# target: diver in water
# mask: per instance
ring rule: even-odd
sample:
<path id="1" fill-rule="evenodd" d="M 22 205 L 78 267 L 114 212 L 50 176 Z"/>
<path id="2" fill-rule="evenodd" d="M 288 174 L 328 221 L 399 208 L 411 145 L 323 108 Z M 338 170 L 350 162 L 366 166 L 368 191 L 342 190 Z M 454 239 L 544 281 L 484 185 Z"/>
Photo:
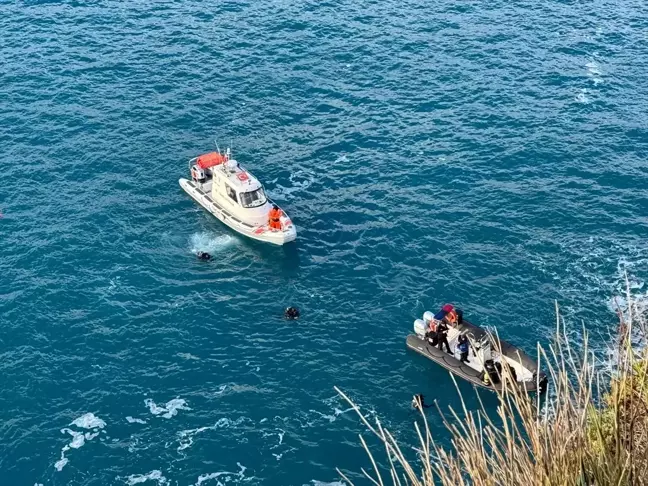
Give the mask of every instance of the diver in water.
<path id="1" fill-rule="evenodd" d="M 209 253 L 205 252 L 199 251 L 197 253 L 197 258 L 200 260 L 207 261 L 211 260 L 212 256 Z"/>
<path id="2" fill-rule="evenodd" d="M 295 320 L 299 318 L 300 314 L 299 310 L 295 307 L 292 307 L 292 306 L 285 309 L 284 315 L 287 320 Z"/>
<path id="3" fill-rule="evenodd" d="M 412 408 L 416 410 L 421 410 L 427 408 L 429 408 L 433 405 L 425 404 L 425 403 L 423 394 L 417 394 L 413 396 L 412 404 Z"/>

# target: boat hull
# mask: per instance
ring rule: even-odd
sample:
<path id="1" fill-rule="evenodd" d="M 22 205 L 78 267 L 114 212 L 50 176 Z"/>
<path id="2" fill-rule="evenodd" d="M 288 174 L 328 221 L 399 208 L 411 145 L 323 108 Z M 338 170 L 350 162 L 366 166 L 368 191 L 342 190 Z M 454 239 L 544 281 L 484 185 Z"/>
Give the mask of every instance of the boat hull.
<path id="1" fill-rule="evenodd" d="M 449 354 L 428 342 L 415 334 L 409 334 L 406 341 L 408 348 L 430 359 L 454 374 L 477 386 L 492 390 L 502 390 L 502 383 L 486 385 L 481 378 L 481 372 L 463 363 L 453 355 Z M 499 346 L 502 356 L 514 360 L 533 374 L 534 380 L 516 382 L 517 386 L 529 392 L 545 391 L 547 383 L 546 375 L 542 371 L 538 371 L 538 366 L 536 361 L 532 359 L 523 351 L 504 340 L 499 340 Z M 464 321 L 456 328 L 463 333 L 470 333 L 478 340 L 486 334 L 485 330 L 468 322 Z"/>
<path id="2" fill-rule="evenodd" d="M 237 218 L 220 205 L 208 194 L 202 191 L 195 182 L 182 178 L 178 181 L 184 191 L 205 209 L 220 221 L 236 232 L 253 239 L 277 245 L 283 245 L 296 239 L 296 228 L 291 223 L 290 227 L 282 230 L 270 230 L 267 225 L 261 226 L 257 226 L 246 223 Z"/>

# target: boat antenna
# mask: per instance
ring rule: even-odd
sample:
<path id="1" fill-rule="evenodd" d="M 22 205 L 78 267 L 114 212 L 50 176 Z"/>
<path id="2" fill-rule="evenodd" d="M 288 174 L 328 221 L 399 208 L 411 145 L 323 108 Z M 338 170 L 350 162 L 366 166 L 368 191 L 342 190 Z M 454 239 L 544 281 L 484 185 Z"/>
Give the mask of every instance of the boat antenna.
<path id="1" fill-rule="evenodd" d="M 218 142 L 216 139 L 215 142 L 217 149 L 217 150 L 220 155 L 220 149 L 219 147 Z"/>

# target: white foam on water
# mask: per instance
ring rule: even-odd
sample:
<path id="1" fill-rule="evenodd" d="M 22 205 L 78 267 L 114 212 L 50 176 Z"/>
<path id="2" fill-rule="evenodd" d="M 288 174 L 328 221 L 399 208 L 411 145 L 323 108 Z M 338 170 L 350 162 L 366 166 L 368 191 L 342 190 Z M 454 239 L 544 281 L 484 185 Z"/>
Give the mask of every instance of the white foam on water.
<path id="1" fill-rule="evenodd" d="M 593 316 L 587 324 L 594 329 L 591 335 L 599 339 L 590 339 L 589 347 L 603 358 L 600 364 L 601 372 L 616 373 L 617 360 L 616 337 L 618 323 L 617 312 L 627 313 L 626 282 L 626 273 L 632 299 L 640 313 L 642 308 L 648 311 L 648 292 L 644 282 L 648 282 L 648 247 L 644 244 L 629 244 L 623 240 L 611 240 L 596 236 L 581 240 L 561 242 L 562 251 L 569 256 L 569 261 L 564 267 L 555 265 L 551 260 L 542 261 L 539 269 L 559 283 L 558 289 L 565 294 L 578 295 L 580 300 L 588 300 L 605 305 L 607 309 L 598 316 Z M 560 310 L 567 323 L 567 332 L 577 347 L 582 341 L 577 318 L 580 309 L 562 305 Z M 637 338 L 633 335 L 630 340 L 634 346 L 639 344 Z"/>
<path id="2" fill-rule="evenodd" d="M 580 103 L 586 104 L 590 104 L 590 100 L 587 95 L 588 91 L 584 88 L 585 89 L 581 89 L 579 93 L 575 96 L 575 100 Z"/>
<path id="3" fill-rule="evenodd" d="M 131 453 L 139 451 L 143 451 L 148 449 L 156 445 L 147 440 L 142 440 L 142 438 L 136 434 L 130 436 L 128 443 L 128 451 Z"/>
<path id="4" fill-rule="evenodd" d="M 194 233 L 190 238 L 189 246 L 192 253 L 197 253 L 200 251 L 215 254 L 236 244 L 238 240 L 234 237 L 228 234 L 217 235 L 209 232 L 203 232 L 199 233 Z"/>
<path id="5" fill-rule="evenodd" d="M 631 330 L 630 341 L 633 348 L 638 351 L 645 345 L 642 334 L 636 326 L 636 316 L 646 316 L 648 313 L 648 290 L 644 281 L 633 275 L 628 275 L 626 282 L 625 277 L 627 262 L 619 261 L 619 273 L 624 276 L 617 284 L 615 291 L 616 295 L 609 300 L 608 307 L 612 313 L 623 315 L 624 322 L 630 322 L 630 317 L 634 317 L 635 327 Z M 606 366 L 608 370 L 614 370 L 615 364 L 619 362 L 619 350 L 617 346 L 611 346 L 608 350 L 608 362 Z M 633 308 L 631 313 L 628 300 L 628 294 L 629 292 Z"/>
<path id="6" fill-rule="evenodd" d="M 221 476 L 225 476 L 224 481 L 228 483 L 230 479 L 235 478 L 242 480 L 246 477 L 244 474 L 247 468 L 239 463 L 236 464 L 240 469 L 238 473 L 228 472 L 227 471 L 204 474 L 199 476 L 194 486 L 199 486 L 203 483 L 214 479 L 218 479 L 217 485 L 223 485 L 223 483 L 218 480 Z M 254 478 L 245 478 L 246 481 L 253 479 Z"/>
<path id="7" fill-rule="evenodd" d="M 595 60 L 590 60 L 585 66 L 588 72 L 588 75 L 592 80 L 595 86 L 603 82 L 602 73 L 599 65 Z"/>
<path id="8" fill-rule="evenodd" d="M 601 73 L 599 64 L 595 61 L 593 60 L 588 61 L 585 66 L 587 69 L 589 74 L 594 75 L 599 75 L 603 74 Z"/>
<path id="9" fill-rule="evenodd" d="M 110 279 L 110 283 L 109 290 L 113 290 L 117 288 L 118 284 L 119 284 L 120 276 L 118 276 L 113 279 Z"/>
<path id="10" fill-rule="evenodd" d="M 283 443 L 283 439 L 285 435 L 285 431 L 281 429 L 276 429 L 275 431 L 271 432 L 263 432 L 262 435 L 265 439 L 265 437 L 270 437 L 277 436 L 278 438 L 278 443 L 273 445 L 272 445 L 271 449 L 275 449 L 282 445 Z"/>
<path id="11" fill-rule="evenodd" d="M 178 432 L 179 440 L 180 444 L 177 449 L 178 453 L 179 452 L 192 446 L 193 444 L 193 436 L 207 430 L 214 429 L 214 426 L 208 426 L 195 429 L 185 430 Z"/>
<path id="12" fill-rule="evenodd" d="M 86 413 L 73 421 L 68 425 L 88 430 L 92 430 L 92 432 L 77 431 L 70 428 L 65 428 L 61 429 L 61 433 L 73 436 L 71 442 L 63 447 L 61 451 L 61 459 L 54 464 L 55 469 L 60 472 L 69 462 L 69 458 L 65 457 L 65 453 L 71 449 L 80 449 L 85 443 L 97 437 L 106 425 L 105 421 L 101 420 L 92 413 Z"/>
<path id="13" fill-rule="evenodd" d="M 146 424 L 147 422 L 145 420 L 131 417 L 132 416 L 127 416 L 126 419 L 128 422 L 129 423 L 133 423 Z"/>
<path id="14" fill-rule="evenodd" d="M 100 434 L 100 431 L 98 431 L 94 433 L 86 432 L 85 435 L 85 440 L 89 441 L 90 440 L 94 439 L 96 437 Z"/>
<path id="15" fill-rule="evenodd" d="M 128 486 L 132 486 L 138 484 L 144 483 L 148 481 L 156 481 L 160 485 L 168 485 L 169 481 L 163 476 L 161 471 L 157 470 L 154 470 L 145 475 L 131 475 L 126 478 Z"/>
<path id="16" fill-rule="evenodd" d="M 184 399 L 177 398 L 169 401 L 163 406 L 158 406 L 152 399 L 147 399 L 144 401 L 145 405 L 149 407 L 150 412 L 154 415 L 161 415 L 164 419 L 169 419 L 178 414 L 178 410 L 191 410 L 191 408 L 187 407 Z"/>
<path id="17" fill-rule="evenodd" d="M 337 406 L 334 410 L 334 414 L 332 415 L 325 414 L 316 410 L 312 410 L 312 408 L 310 411 L 317 414 L 323 418 L 327 419 L 331 423 L 335 421 L 339 415 L 355 410 L 353 408 L 349 408 L 345 410 L 340 410 Z"/>
<path id="18" fill-rule="evenodd" d="M 230 473 L 224 472 L 216 472 L 218 473 L 213 473 L 201 475 L 198 478 L 196 484 L 195 482 L 195 486 L 198 486 L 207 481 L 214 479 L 216 479 L 221 476 Z"/>
<path id="19" fill-rule="evenodd" d="M 310 187 L 315 182 L 316 178 L 314 174 L 307 173 L 301 170 L 299 170 L 290 174 L 289 179 L 293 186 L 289 187 L 279 185 L 278 184 L 274 190 L 269 192 L 272 197 L 281 196 L 289 199 L 289 196 L 295 192 L 304 190 Z"/>
<path id="20" fill-rule="evenodd" d="M 77 432 L 72 430 L 68 428 L 61 429 L 61 433 L 69 433 L 73 437 L 71 442 L 68 444 L 69 448 L 77 449 L 83 446 L 85 442 L 85 438 L 83 432 Z"/>
<path id="21" fill-rule="evenodd" d="M 68 458 L 65 457 L 65 452 L 70 449 L 66 447 L 68 446 L 65 446 L 61 452 L 61 459 L 54 464 L 55 469 L 60 472 L 68 463 L 69 462 Z"/>
<path id="22" fill-rule="evenodd" d="M 179 444 L 177 451 L 179 452 L 190 447 L 193 443 L 193 437 L 196 435 L 209 430 L 214 430 L 222 428 L 227 428 L 239 425 L 245 421 L 246 417 L 240 417 L 239 419 L 233 420 L 226 418 L 221 418 L 214 424 L 210 426 L 200 427 L 200 428 L 184 430 L 177 433 L 179 440 Z"/>
<path id="23" fill-rule="evenodd" d="M 91 429 L 95 429 L 97 428 L 101 429 L 105 427 L 106 423 L 102 420 L 97 417 L 92 413 L 87 413 L 74 420 L 70 425 L 74 425 L 81 428 Z"/>

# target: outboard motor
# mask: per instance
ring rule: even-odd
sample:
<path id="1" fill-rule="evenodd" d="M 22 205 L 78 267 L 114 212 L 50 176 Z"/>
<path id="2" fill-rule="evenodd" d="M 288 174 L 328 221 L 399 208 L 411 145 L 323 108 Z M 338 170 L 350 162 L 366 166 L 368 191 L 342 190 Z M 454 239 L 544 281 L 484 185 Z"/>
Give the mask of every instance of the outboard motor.
<path id="1" fill-rule="evenodd" d="M 414 322 L 414 330 L 417 336 L 423 339 L 425 338 L 426 330 L 426 325 L 424 321 L 420 319 L 416 319 Z"/>
<path id="2" fill-rule="evenodd" d="M 193 165 L 191 168 L 191 176 L 193 180 L 193 181 L 201 183 L 205 182 L 206 176 L 205 177 L 205 172 L 202 168 L 197 165 Z"/>
<path id="3" fill-rule="evenodd" d="M 434 314 L 432 312 L 428 311 L 425 311 L 423 315 L 423 320 L 427 326 L 434 318 Z"/>

